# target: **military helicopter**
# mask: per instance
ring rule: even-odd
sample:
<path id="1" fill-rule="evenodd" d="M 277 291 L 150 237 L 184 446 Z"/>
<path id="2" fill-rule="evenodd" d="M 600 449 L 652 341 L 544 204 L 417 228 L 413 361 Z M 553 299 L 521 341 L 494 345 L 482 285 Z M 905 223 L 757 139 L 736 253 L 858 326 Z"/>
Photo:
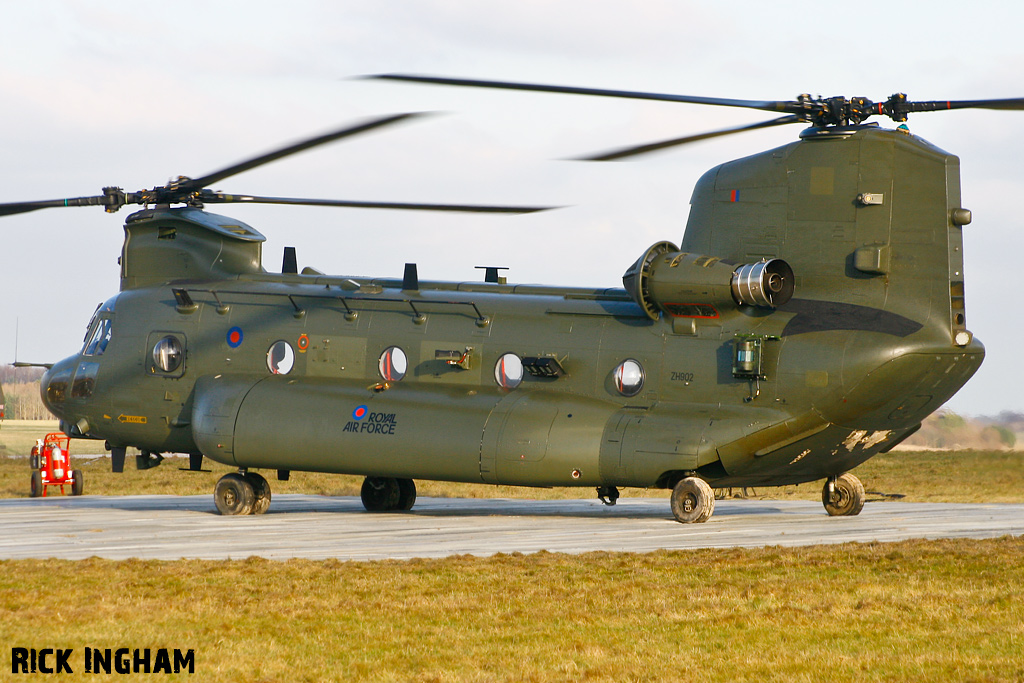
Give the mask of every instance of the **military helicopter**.
<path id="1" fill-rule="evenodd" d="M 672 516 L 680 522 L 704 522 L 714 513 L 714 487 L 775 486 L 823 480 L 822 501 L 829 515 L 856 515 L 865 503 L 864 487 L 849 470 L 904 440 L 976 372 L 985 353 L 966 325 L 962 229 L 972 218 L 961 204 L 958 159 L 903 129 L 887 130 L 865 120 L 878 114 L 902 123 L 910 112 L 965 108 L 1022 109 L 1024 99 L 913 103 L 900 93 L 879 104 L 863 99 L 799 97 L 790 101 L 752 101 L 393 74 L 374 77 L 396 81 L 658 100 L 782 112 L 782 118 L 591 156 L 596 160 L 616 159 L 722 135 L 797 122 L 809 126 L 790 144 L 717 166 L 697 181 L 682 242 L 657 241 L 625 269 L 623 288 L 593 289 L 510 284 L 492 267 L 481 282 L 422 282 L 413 263 L 399 279 L 330 276 L 308 267 L 299 272 L 294 250 L 286 247 L 281 274 L 262 267 L 262 234 L 246 224 L 202 210 L 206 204 L 239 202 L 509 212 L 548 208 L 389 204 L 230 195 L 205 189 L 214 182 L 296 152 L 403 120 L 410 115 L 381 118 L 299 143 L 202 177 L 130 194 L 111 186 L 97 196 L 0 205 L 0 216 L 56 206 L 101 205 L 110 213 L 129 203 L 147 206 L 125 220 L 120 292 L 96 309 L 80 352 L 53 365 L 42 379 L 43 400 L 71 436 L 106 440 L 115 470 L 122 471 L 127 447 L 140 448 L 137 467 L 157 465 L 165 452 L 189 453 L 192 470 L 207 457 L 239 469 L 219 480 L 213 496 L 221 514 L 263 513 L 271 502 L 270 485 L 256 470 L 271 470 L 283 481 L 295 470 L 363 475 L 362 502 L 368 511 L 410 510 L 416 501 L 415 479 L 542 487 L 593 487 L 603 502 L 614 505 L 621 487 L 670 488 Z"/>

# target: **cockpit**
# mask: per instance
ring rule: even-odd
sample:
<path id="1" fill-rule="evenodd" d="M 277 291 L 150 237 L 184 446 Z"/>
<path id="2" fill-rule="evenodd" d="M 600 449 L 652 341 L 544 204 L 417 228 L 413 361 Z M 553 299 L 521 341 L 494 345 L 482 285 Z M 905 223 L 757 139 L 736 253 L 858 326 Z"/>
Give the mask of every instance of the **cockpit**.
<path id="1" fill-rule="evenodd" d="M 50 369 L 44 378 L 44 394 L 45 402 L 52 411 L 57 412 L 55 408 L 69 399 L 84 399 L 91 396 L 95 388 L 99 366 L 98 359 L 105 352 L 112 335 L 116 296 L 98 306 L 88 326 L 81 352 L 82 359 L 75 365 L 68 363 L 71 359 L 59 363 Z"/>

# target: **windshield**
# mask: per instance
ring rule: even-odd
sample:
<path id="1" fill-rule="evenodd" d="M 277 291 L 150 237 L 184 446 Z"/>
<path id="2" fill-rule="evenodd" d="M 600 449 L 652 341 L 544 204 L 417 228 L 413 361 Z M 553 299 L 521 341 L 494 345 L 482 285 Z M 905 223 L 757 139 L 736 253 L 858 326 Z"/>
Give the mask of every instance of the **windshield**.
<path id="1" fill-rule="evenodd" d="M 98 307 L 90 323 L 82 353 L 87 356 L 98 356 L 103 354 L 111 337 L 115 303 L 117 297 L 115 296 L 105 302 Z"/>

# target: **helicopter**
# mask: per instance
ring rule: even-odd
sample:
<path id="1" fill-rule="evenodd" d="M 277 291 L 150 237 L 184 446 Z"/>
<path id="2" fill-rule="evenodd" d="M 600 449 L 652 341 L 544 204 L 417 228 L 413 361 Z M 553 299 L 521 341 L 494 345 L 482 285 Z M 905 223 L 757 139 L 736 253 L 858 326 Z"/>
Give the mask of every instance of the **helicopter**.
<path id="1" fill-rule="evenodd" d="M 123 471 L 127 447 L 139 448 L 138 469 L 158 465 L 164 453 L 188 453 L 193 471 L 209 458 L 237 469 L 218 480 L 213 497 L 221 514 L 260 514 L 271 505 L 271 488 L 261 469 L 287 481 L 292 470 L 362 475 L 361 503 L 371 513 L 412 509 L 418 479 L 535 487 L 590 487 L 611 506 L 623 487 L 668 489 L 675 521 L 703 523 L 713 515 L 716 488 L 781 486 L 823 480 L 822 502 L 829 516 L 857 515 L 865 503 L 864 486 L 850 470 L 907 439 L 978 370 L 985 350 L 966 325 L 962 230 L 973 218 L 960 202 L 959 159 L 900 127 L 888 130 L 866 119 L 882 115 L 902 124 L 910 113 L 965 108 L 1022 109 L 1024 99 L 915 102 L 898 93 L 882 103 L 859 98 L 802 96 L 786 101 L 742 100 L 401 74 L 381 74 L 369 78 L 412 83 L 655 100 L 776 111 L 781 118 L 593 155 L 592 160 L 619 159 L 724 135 L 788 124 L 807 125 L 794 142 L 719 165 L 698 179 L 682 240 L 656 242 L 625 268 L 621 289 L 511 284 L 493 267 L 477 282 L 421 281 L 412 262 L 400 278 L 331 276 L 307 266 L 299 272 L 295 250 L 286 246 L 280 274 L 263 268 L 261 234 L 248 224 L 204 210 L 211 203 L 257 203 L 510 213 L 538 211 L 555 207 L 405 204 L 235 195 L 206 189 L 215 182 L 297 152 L 406 120 L 415 113 L 379 118 L 304 141 L 205 175 L 134 193 L 108 186 L 97 196 L 0 204 L 0 216 L 54 207 L 98 205 L 111 213 L 130 203 L 145 206 L 125 220 L 119 292 L 95 310 L 80 352 L 53 365 L 42 378 L 41 397 L 70 436 L 105 440 L 115 471 Z"/>

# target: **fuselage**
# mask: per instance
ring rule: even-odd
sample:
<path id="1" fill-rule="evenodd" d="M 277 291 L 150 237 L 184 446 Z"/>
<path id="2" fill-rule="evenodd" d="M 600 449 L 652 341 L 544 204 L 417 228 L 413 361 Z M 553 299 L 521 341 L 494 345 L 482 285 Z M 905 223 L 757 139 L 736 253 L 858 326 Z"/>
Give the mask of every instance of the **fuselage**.
<path id="1" fill-rule="evenodd" d="M 739 310 L 710 321 L 649 320 L 623 290 L 582 290 L 475 283 L 423 283 L 417 292 L 402 291 L 400 281 L 371 281 L 296 275 L 265 275 L 231 282 L 184 285 L 197 309 L 179 314 L 170 286 L 125 291 L 97 314 L 90 337 L 111 333 L 101 352 L 68 357 L 48 372 L 44 394 L 49 408 L 70 425 L 81 424 L 88 435 L 154 452 L 198 452 L 229 465 L 529 485 L 665 486 L 677 472 L 698 471 L 719 485 L 797 483 L 845 471 L 895 443 L 961 386 L 979 365 L 984 353 L 977 341 L 963 349 L 929 340 L 926 328 L 906 318 L 878 331 L 873 311 L 851 309 L 832 314 L 831 329 L 806 330 L 802 321 L 816 305 L 797 299 L 771 314 Z M 754 331 L 763 336 L 763 380 L 736 379 L 731 372 L 734 337 Z M 500 365 L 510 352 L 522 360 L 553 358 L 565 374 L 555 377 L 533 376 L 526 368 L 517 387 L 502 386 Z M 151 355 L 157 343 L 170 335 L 181 341 L 183 364 L 168 373 L 157 368 Z M 621 364 L 632 359 L 642 370 L 642 386 L 634 396 L 624 396 L 614 374 Z M 404 378 L 386 380 L 380 358 L 393 346 L 407 358 Z M 271 368 L 273 346 L 287 344 L 288 373 Z"/>

